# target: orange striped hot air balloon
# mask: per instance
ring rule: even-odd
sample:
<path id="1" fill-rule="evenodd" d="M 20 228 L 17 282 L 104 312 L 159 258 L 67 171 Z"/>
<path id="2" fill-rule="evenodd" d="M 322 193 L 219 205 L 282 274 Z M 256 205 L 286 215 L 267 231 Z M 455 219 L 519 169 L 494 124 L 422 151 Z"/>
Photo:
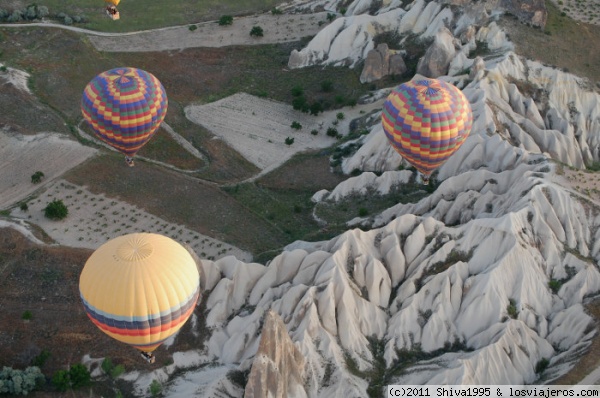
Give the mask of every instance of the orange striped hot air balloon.
<path id="1" fill-rule="evenodd" d="M 427 184 L 431 173 L 448 159 L 463 143 L 470 132 L 473 120 L 470 104 L 462 92 L 454 86 L 441 80 L 423 78 L 404 83 L 394 89 L 390 94 L 384 104 L 382 115 L 382 123 L 384 132 L 396 151 L 419 171 L 423 174 L 424 183 Z"/>
<path id="2" fill-rule="evenodd" d="M 137 68 L 123 67 L 103 72 L 94 78 L 84 89 L 81 104 L 81 110 L 84 118 L 92 128 L 98 138 L 124 154 L 129 164 L 133 165 L 132 158 L 140 148 L 150 140 L 166 116 L 168 101 L 164 88 L 158 79 L 150 73 Z"/>
<path id="3" fill-rule="evenodd" d="M 86 313 L 93 323 L 105 333 L 115 339 L 139 349 L 147 360 L 153 360 L 152 351 L 180 329 L 193 312 L 200 293 L 199 274 L 196 263 L 188 251 L 177 242 L 163 235 L 148 233 L 134 233 L 115 238 L 100 246 L 88 259 L 81 273 L 79 286 L 80 294 Z"/>

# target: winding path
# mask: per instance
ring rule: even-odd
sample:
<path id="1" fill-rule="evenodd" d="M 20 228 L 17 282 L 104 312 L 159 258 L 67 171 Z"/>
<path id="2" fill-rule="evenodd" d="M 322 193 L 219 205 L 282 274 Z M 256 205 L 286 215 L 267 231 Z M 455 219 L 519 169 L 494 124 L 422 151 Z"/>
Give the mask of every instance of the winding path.
<path id="1" fill-rule="evenodd" d="M 254 45 L 278 43 L 296 41 L 303 38 L 316 35 L 327 21 L 327 12 L 307 14 L 282 14 L 278 15 L 264 14 L 235 18 L 232 25 L 226 26 L 221 26 L 215 21 L 141 31 L 118 33 L 100 32 L 72 26 L 47 22 L 19 24 L 0 24 L 0 27 L 11 28 L 35 27 L 56 28 L 68 30 L 88 35 L 92 44 L 100 51 L 113 52 L 143 52 L 177 50 L 182 50 L 186 48 L 209 47 L 218 47 L 238 45 Z M 264 37 L 252 37 L 249 33 L 253 26 L 263 27 Z M 190 25 L 196 25 L 196 30 L 190 30 Z"/>

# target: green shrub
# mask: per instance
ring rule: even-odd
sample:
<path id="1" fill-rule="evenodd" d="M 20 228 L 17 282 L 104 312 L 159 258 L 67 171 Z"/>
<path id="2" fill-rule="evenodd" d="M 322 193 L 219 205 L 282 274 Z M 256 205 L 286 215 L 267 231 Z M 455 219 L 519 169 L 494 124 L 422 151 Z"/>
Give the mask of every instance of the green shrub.
<path id="1" fill-rule="evenodd" d="M 338 131 L 337 129 L 333 127 L 329 127 L 326 132 L 327 136 L 333 137 L 337 137 L 338 135 Z"/>
<path id="2" fill-rule="evenodd" d="M 117 365 L 115 366 L 112 361 L 110 357 L 106 357 L 103 361 L 101 365 L 102 370 L 108 375 L 112 378 L 114 379 L 118 377 L 125 372 L 125 369 L 123 365 Z"/>
<path id="3" fill-rule="evenodd" d="M 518 309 L 517 309 L 515 300 L 511 299 L 509 299 L 509 303 L 507 307 L 507 310 L 508 314 L 511 318 L 516 319 L 518 315 Z"/>
<path id="4" fill-rule="evenodd" d="M 294 138 L 290 137 L 287 137 L 285 140 L 285 144 L 289 146 L 293 144 L 294 142 Z"/>
<path id="5" fill-rule="evenodd" d="M 549 364 L 549 360 L 546 358 L 541 358 L 537 363 L 535 368 L 535 372 L 538 374 L 543 373 L 548 366 Z"/>
<path id="6" fill-rule="evenodd" d="M 21 211 L 25 211 L 24 212 L 28 210 L 28 204 L 26 202 L 22 202 L 19 207 Z"/>
<path id="7" fill-rule="evenodd" d="M 562 285 L 562 283 L 560 280 L 552 279 L 551 279 L 548 284 L 549 288 L 551 289 L 554 294 L 557 294 L 560 289 Z"/>
<path id="8" fill-rule="evenodd" d="M 338 120 L 342 120 L 346 117 L 345 116 L 343 112 L 340 112 L 336 114 L 337 121 Z"/>
<path id="9" fill-rule="evenodd" d="M 309 132 L 313 135 L 318 135 L 318 130 L 314 129 Z"/>
<path id="10" fill-rule="evenodd" d="M 29 310 L 27 310 L 23 312 L 22 317 L 23 320 L 31 320 L 32 318 L 32 312 Z"/>
<path id="11" fill-rule="evenodd" d="M 297 121 L 293 121 L 291 124 L 291 128 L 296 129 L 294 130 L 298 130 L 302 129 L 302 125 L 298 122 Z"/>
<path id="12" fill-rule="evenodd" d="M 70 381 L 71 387 L 75 389 L 81 387 L 85 386 L 89 384 L 91 380 L 91 376 L 89 370 L 82 364 L 75 364 L 70 367 L 69 374 Z"/>
<path id="13" fill-rule="evenodd" d="M 59 370 L 54 373 L 51 380 L 52 384 L 56 389 L 56 390 L 60 392 L 64 392 L 68 390 L 70 386 L 69 377 L 69 372 L 66 370 Z"/>
<path id="14" fill-rule="evenodd" d="M 188 29 L 193 32 L 194 31 L 197 29 L 197 26 L 193 24 L 191 25 L 189 25 Z"/>
<path id="15" fill-rule="evenodd" d="M 301 111 L 305 113 L 309 112 L 310 108 L 304 96 L 296 96 L 292 101 L 292 103 L 293 109 Z"/>
<path id="16" fill-rule="evenodd" d="M 160 382 L 156 380 L 153 380 L 149 387 L 149 391 L 152 397 L 157 397 L 160 393 L 162 389 L 162 386 Z"/>
<path id="17" fill-rule="evenodd" d="M 310 114 L 315 116 L 319 114 L 321 112 L 323 112 L 323 104 L 322 106 L 321 102 L 315 101 L 317 102 L 313 102 L 310 106 Z"/>
<path id="18" fill-rule="evenodd" d="M 250 31 L 250 36 L 258 37 L 262 37 L 264 33 L 263 28 L 259 26 L 253 26 L 251 30 Z"/>
<path id="19" fill-rule="evenodd" d="M 68 216 L 68 210 L 65 204 L 61 200 L 55 199 L 47 205 L 44 211 L 47 218 L 54 220 L 61 220 Z"/>
<path id="20" fill-rule="evenodd" d="M 297 97 L 299 97 L 303 95 L 304 91 L 304 89 L 300 86 L 294 86 L 291 90 L 292 96 Z"/>
<path id="21" fill-rule="evenodd" d="M 11 395 L 26 395 L 30 392 L 34 391 L 45 379 L 38 366 L 27 367 L 24 371 L 4 366 L 0 372 L 0 395 L 6 394 Z"/>
<path id="22" fill-rule="evenodd" d="M 271 9 L 271 13 L 274 15 L 281 15 L 282 13 L 282 11 L 275 7 Z"/>
<path id="23" fill-rule="evenodd" d="M 368 210 L 366 208 L 362 207 L 358 209 L 360 210 L 359 211 L 358 213 L 360 217 L 364 217 L 368 215 Z"/>
<path id="24" fill-rule="evenodd" d="M 45 176 L 43 172 L 39 171 L 36 171 L 31 177 L 31 182 L 35 184 L 40 183 L 43 177 Z"/>
<path id="25" fill-rule="evenodd" d="M 330 23 L 331 22 L 336 18 L 336 15 L 333 13 L 328 13 L 327 15 L 327 19 Z"/>
<path id="26" fill-rule="evenodd" d="M 219 18 L 218 23 L 221 26 L 232 25 L 233 21 L 233 16 L 228 15 L 224 15 Z"/>
<path id="27" fill-rule="evenodd" d="M 42 350 L 37 356 L 33 358 L 32 363 L 33 366 L 39 367 L 41 368 L 46 362 L 51 355 L 49 351 L 45 350 Z"/>

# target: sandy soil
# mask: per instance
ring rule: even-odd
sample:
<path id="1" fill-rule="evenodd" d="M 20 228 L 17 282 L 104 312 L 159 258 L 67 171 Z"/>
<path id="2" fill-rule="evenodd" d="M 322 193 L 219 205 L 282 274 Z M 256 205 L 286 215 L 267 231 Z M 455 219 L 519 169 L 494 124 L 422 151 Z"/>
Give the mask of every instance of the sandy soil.
<path id="1" fill-rule="evenodd" d="M 92 34 L 89 39 L 98 50 L 112 52 L 160 51 L 199 47 L 219 47 L 237 45 L 250 45 L 296 41 L 304 37 L 316 35 L 321 28 L 327 21 L 326 12 L 310 14 L 283 14 L 279 15 L 265 14 L 245 17 L 235 18 L 232 25 L 226 26 L 220 26 L 214 21 L 196 24 L 196 29 L 192 31 L 188 26 L 173 27 L 142 32 L 136 32 L 124 34 L 115 34 L 111 37 Z M 255 26 L 259 26 L 263 29 L 264 37 L 256 37 L 250 36 L 250 30 Z"/>
<path id="2" fill-rule="evenodd" d="M 34 193 L 41 186 L 31 183 L 31 176 L 37 171 L 42 171 L 44 175 L 43 181 L 49 182 L 55 179 L 68 170 L 84 161 L 96 153 L 95 149 L 83 146 L 72 140 L 58 134 L 48 133 L 43 133 L 33 136 L 26 136 L 19 134 L 13 134 L 6 131 L 0 131 L 0 209 L 7 208 Z"/>
<path id="3" fill-rule="evenodd" d="M 596 25 L 600 25 L 600 3 L 596 0 L 551 0 L 561 11 L 566 13 L 571 18 L 578 21 Z"/>
<path id="4" fill-rule="evenodd" d="M 18 208 L 13 209 L 11 216 L 40 226 L 54 241 L 61 245 L 74 247 L 95 249 L 108 240 L 125 234 L 137 232 L 148 232 L 159 233 L 170 237 L 181 243 L 185 243 L 191 246 L 200 257 L 206 259 L 216 259 L 230 255 L 244 261 L 251 261 L 252 255 L 225 243 L 191 230 L 182 225 L 171 223 L 159 217 L 155 216 L 125 202 L 102 195 L 94 195 L 83 187 L 74 185 L 64 180 L 57 180 L 46 187 L 40 195 L 28 201 L 28 211 L 23 211 Z M 69 215 L 64 220 L 58 221 L 50 220 L 44 216 L 44 209 L 46 205 L 55 199 L 62 200 L 69 210 Z"/>
<path id="5" fill-rule="evenodd" d="M 337 140 L 326 134 L 328 127 L 336 128 L 340 134 L 348 134 L 350 120 L 382 107 L 381 101 L 372 104 L 362 105 L 321 113 L 316 117 L 293 109 L 290 105 L 256 97 L 244 93 L 240 93 L 209 104 L 186 107 L 186 115 L 190 120 L 203 126 L 228 143 L 262 171 L 259 175 L 265 174 L 281 165 L 296 153 L 311 149 L 330 147 Z M 298 130 L 292 128 L 291 124 L 295 121 L 303 127 Z M 293 144 L 289 145 L 285 143 L 286 138 L 294 138 Z M 338 112 L 344 115 L 342 121 L 337 118 Z M 312 134 L 313 129 L 317 131 L 316 135 Z"/>

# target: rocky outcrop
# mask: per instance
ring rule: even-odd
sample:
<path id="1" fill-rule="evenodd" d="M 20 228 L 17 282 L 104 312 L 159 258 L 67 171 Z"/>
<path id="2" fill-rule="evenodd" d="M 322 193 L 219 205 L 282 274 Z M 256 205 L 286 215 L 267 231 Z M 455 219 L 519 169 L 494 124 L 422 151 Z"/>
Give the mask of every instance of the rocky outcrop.
<path id="1" fill-rule="evenodd" d="M 530 24 L 537 27 L 544 28 L 547 20 L 547 11 L 544 0 L 500 0 L 500 8 L 506 12 L 516 16 L 521 22 Z"/>
<path id="2" fill-rule="evenodd" d="M 308 397 L 303 387 L 303 383 L 305 359 L 289 337 L 286 327 L 279 315 L 270 309 L 266 314 L 259 347 L 255 357 L 246 387 L 244 397 L 249 398 L 271 397 L 276 398 L 296 398 Z"/>
<path id="3" fill-rule="evenodd" d="M 456 54 L 455 39 L 451 32 L 446 28 L 442 28 L 435 37 L 433 44 L 428 49 L 423 57 L 419 61 L 417 68 L 417 73 L 431 78 L 435 78 L 447 74 L 449 69 L 450 63 Z"/>
<path id="4" fill-rule="evenodd" d="M 401 55 L 396 52 L 390 51 L 388 45 L 384 43 L 378 45 L 376 49 L 370 51 L 367 56 L 360 78 L 360 83 L 367 83 L 379 80 L 384 77 L 390 75 L 402 75 L 408 70 Z"/>

